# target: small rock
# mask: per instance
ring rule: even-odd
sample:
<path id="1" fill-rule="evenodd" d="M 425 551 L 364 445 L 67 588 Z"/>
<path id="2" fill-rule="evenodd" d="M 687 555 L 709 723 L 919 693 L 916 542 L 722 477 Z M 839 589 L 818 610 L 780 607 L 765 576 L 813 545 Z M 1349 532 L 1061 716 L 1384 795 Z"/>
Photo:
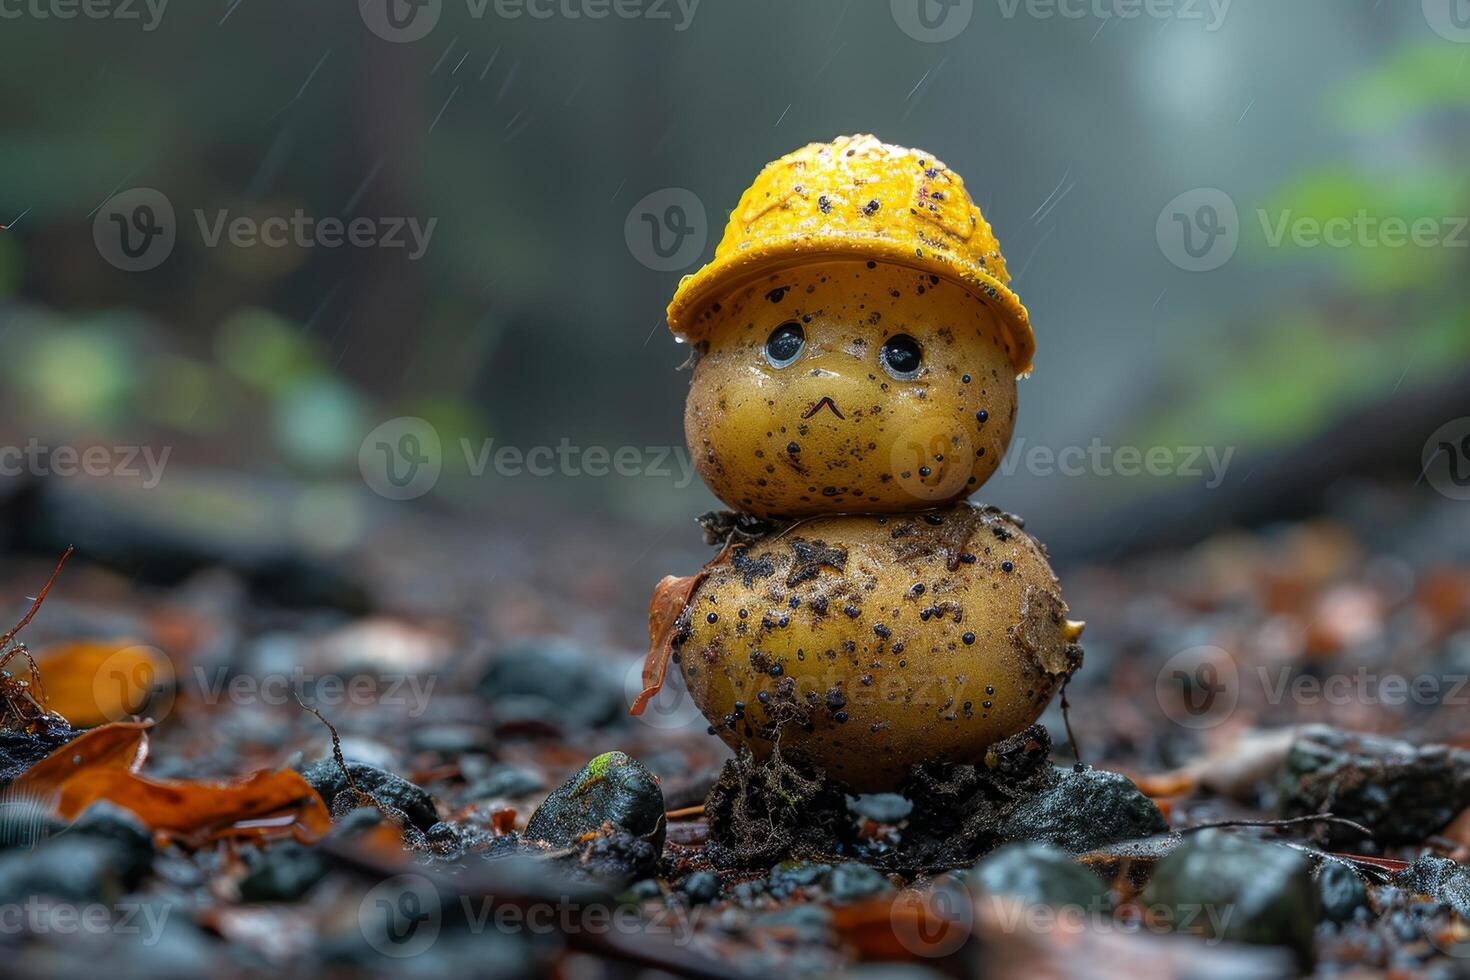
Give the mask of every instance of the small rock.
<path id="1" fill-rule="evenodd" d="M 767 878 L 767 883 L 770 893 L 779 898 L 786 898 L 799 889 L 816 885 L 832 871 L 832 865 L 799 860 L 788 860 L 773 867 Z"/>
<path id="2" fill-rule="evenodd" d="M 326 866 L 320 855 L 313 849 L 290 840 L 275 845 L 257 856 L 250 872 L 240 883 L 240 897 L 247 902 L 291 901 L 301 897 L 326 874 Z"/>
<path id="3" fill-rule="evenodd" d="M 539 773 L 529 769 L 513 766 L 502 766 L 496 768 L 468 788 L 465 793 L 465 798 L 469 800 L 478 800 L 492 798 L 515 799 L 539 792 L 545 788 L 545 782 Z"/>
<path id="4" fill-rule="evenodd" d="M 1445 827 L 1459 813 L 1470 806 L 1470 751 L 1439 745 L 1422 746 L 1391 738 L 1346 732 L 1319 725 L 1305 727 L 1292 745 L 1278 777 L 1279 814 L 1287 818 L 1329 812 L 1367 826 L 1380 843 L 1418 843 Z M 1322 827 L 1330 844 L 1361 840 L 1361 834 L 1337 823 Z"/>
<path id="5" fill-rule="evenodd" d="M 913 808 L 912 802 L 900 794 L 894 793 L 860 795 L 849 799 L 849 808 L 858 815 L 881 824 L 896 824 L 909 816 Z"/>
<path id="6" fill-rule="evenodd" d="M 1361 875 L 1348 864 L 1334 860 L 1324 860 L 1317 869 L 1316 880 L 1323 920 L 1339 924 L 1351 921 L 1358 909 L 1364 907 L 1367 902 L 1366 888 Z"/>
<path id="7" fill-rule="evenodd" d="M 479 682 L 479 692 L 490 700 L 497 719 L 511 721 L 527 718 L 551 721 L 563 728 L 601 727 L 621 718 L 625 708 L 619 678 L 612 676 L 601 659 L 564 640 L 539 639 L 521 642 L 501 651 Z"/>
<path id="8" fill-rule="evenodd" d="M 410 745 L 414 750 L 451 756 L 482 751 L 490 744 L 489 734 L 484 729 L 469 725 L 436 725 L 415 729 L 410 736 Z"/>
<path id="9" fill-rule="evenodd" d="M 1091 908 L 1109 908 L 1111 904 L 1108 886 L 1097 874 L 1077 864 L 1071 855 L 1057 848 L 1042 843 L 1014 843 L 1003 846 L 977 864 L 971 875 L 971 882 L 985 892 L 1018 898 L 1029 904 Z"/>
<path id="10" fill-rule="evenodd" d="M 1395 876 L 1392 882 L 1398 887 L 1431 897 L 1449 906 L 1464 919 L 1470 922 L 1470 869 L 1450 859 L 1424 853 L 1411 866 Z"/>
<path id="11" fill-rule="evenodd" d="M 1033 841 L 1051 844 L 1074 853 L 1082 853 L 1110 844 L 1152 836 L 1168 831 L 1168 823 L 1153 802 L 1122 774 L 1104 770 L 1066 770 L 1058 783 L 1017 807 L 1001 823 L 1000 834 L 1009 841 Z"/>
<path id="12" fill-rule="evenodd" d="M 823 940 L 829 933 L 832 922 L 832 912 L 824 906 L 811 903 L 802 903 L 760 915 L 753 920 L 752 925 L 759 929 L 770 929 L 775 928 L 790 931 L 798 941 L 810 942 Z"/>
<path id="13" fill-rule="evenodd" d="M 134 813 L 103 799 L 89 805 L 64 832 L 69 835 L 78 835 L 112 842 L 117 845 L 121 871 L 130 881 L 139 878 L 151 867 L 154 856 L 153 837 L 147 826 Z"/>
<path id="14" fill-rule="evenodd" d="M 704 904 L 714 900 L 718 896 L 720 889 L 720 879 L 714 872 L 702 871 L 691 875 L 680 884 L 679 888 L 687 897 L 691 904 Z"/>
<path id="15" fill-rule="evenodd" d="M 103 839 L 64 835 L 41 841 L 31 850 L 0 853 L 0 906 L 19 905 L 41 897 L 79 903 L 99 901 L 120 896 L 136 882 L 128 875 L 134 863 L 120 844 Z"/>
<path id="16" fill-rule="evenodd" d="M 851 903 L 892 889 L 892 885 L 885 876 L 870 866 L 855 861 L 837 865 L 828 875 L 825 884 L 826 890 L 833 901 L 839 903 Z"/>
<path id="17" fill-rule="evenodd" d="M 363 763 L 347 760 L 347 766 L 358 789 L 369 794 L 380 803 L 402 811 L 414 827 L 426 831 L 439 820 L 433 800 L 426 791 L 405 779 L 385 770 Z M 322 797 L 334 814 L 338 813 L 337 798 L 347 792 L 349 787 L 341 766 L 331 756 L 317 760 L 301 770 L 302 776 Z M 347 804 L 353 809 L 362 804 L 354 799 Z"/>
<path id="18" fill-rule="evenodd" d="M 646 878 L 635 882 L 624 894 L 624 898 L 632 902 L 637 902 L 658 897 L 663 893 L 656 878 Z"/>
<path id="19" fill-rule="evenodd" d="M 1164 906 L 1177 930 L 1202 934 L 1211 938 L 1293 949 L 1302 967 L 1309 967 L 1314 957 L 1314 932 L 1318 918 L 1316 889 L 1312 881 L 1309 861 L 1299 851 L 1211 829 L 1186 836 L 1185 842 L 1158 864 L 1141 900 L 1147 906 Z"/>
<path id="20" fill-rule="evenodd" d="M 663 797 L 656 779 L 643 765 L 620 751 L 613 751 L 595 757 L 580 771 L 551 793 L 532 815 L 526 827 L 525 837 L 546 842 L 558 848 L 579 845 L 585 835 L 599 831 L 604 823 L 651 844 L 655 851 L 661 851 L 666 829 Z"/>
<path id="21" fill-rule="evenodd" d="M 40 731 L 36 733 L 0 728 L 0 786 L 13 780 L 53 751 L 78 736 L 80 732 L 72 729 L 64 721 L 54 720 L 44 723 Z"/>

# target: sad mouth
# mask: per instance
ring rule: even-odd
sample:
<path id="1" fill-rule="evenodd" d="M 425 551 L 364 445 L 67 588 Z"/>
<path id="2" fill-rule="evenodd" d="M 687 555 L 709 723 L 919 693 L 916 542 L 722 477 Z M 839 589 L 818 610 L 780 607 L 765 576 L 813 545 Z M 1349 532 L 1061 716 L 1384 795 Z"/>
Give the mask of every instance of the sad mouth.
<path id="1" fill-rule="evenodd" d="M 820 400 L 813 404 L 802 416 L 804 420 L 812 417 L 824 407 L 828 407 L 839 420 L 845 419 L 833 400 L 830 396 L 823 396 Z"/>

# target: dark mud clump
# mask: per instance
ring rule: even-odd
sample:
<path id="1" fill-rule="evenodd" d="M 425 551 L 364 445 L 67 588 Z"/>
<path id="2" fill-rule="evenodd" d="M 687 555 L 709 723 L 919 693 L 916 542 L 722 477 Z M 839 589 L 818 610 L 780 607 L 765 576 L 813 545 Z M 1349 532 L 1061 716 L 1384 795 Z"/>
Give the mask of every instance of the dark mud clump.
<path id="1" fill-rule="evenodd" d="M 1043 726 L 1037 724 L 992 746 L 980 765 L 924 764 L 916 767 L 903 792 L 914 803 L 899 848 L 883 861 L 895 867 L 918 868 L 954 867 L 967 864 L 1003 843 L 1002 822 L 1016 807 L 1057 783 L 1059 777 L 1050 762 L 1051 739 Z"/>
<path id="2" fill-rule="evenodd" d="M 712 863 L 719 867 L 764 866 L 788 857 L 810 857 L 831 855 L 854 838 L 855 830 L 847 808 L 845 787 L 827 778 L 824 771 L 795 752 L 783 753 L 778 742 L 767 761 L 757 762 L 747 752 L 726 763 L 705 804 L 710 836 L 707 852 Z"/>

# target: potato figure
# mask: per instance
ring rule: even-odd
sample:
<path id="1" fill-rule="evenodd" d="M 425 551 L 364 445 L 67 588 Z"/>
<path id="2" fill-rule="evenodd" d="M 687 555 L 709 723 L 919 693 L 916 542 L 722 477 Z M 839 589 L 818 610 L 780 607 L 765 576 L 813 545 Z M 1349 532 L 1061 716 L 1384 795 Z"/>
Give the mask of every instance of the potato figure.
<path id="1" fill-rule="evenodd" d="M 696 352 L 685 421 L 686 437 L 702 478 L 725 504 L 772 529 L 754 540 L 730 540 L 698 576 L 664 579 L 650 608 L 651 645 L 637 714 L 674 664 L 714 731 L 730 745 L 765 758 L 774 744 L 802 750 L 833 778 L 860 792 L 896 789 L 915 765 L 929 761 L 977 763 L 988 746 L 1033 724 L 1060 684 L 1081 664 L 1080 623 L 1071 622 L 1043 548 L 1006 514 L 960 503 L 994 473 L 1010 442 L 1016 411 L 1016 379 L 1030 372 L 1035 343 L 1026 310 L 1012 290 L 997 240 L 958 176 L 929 154 L 856 135 L 806 146 L 768 165 L 738 202 L 712 262 L 682 281 L 667 311 L 670 328 Z"/>

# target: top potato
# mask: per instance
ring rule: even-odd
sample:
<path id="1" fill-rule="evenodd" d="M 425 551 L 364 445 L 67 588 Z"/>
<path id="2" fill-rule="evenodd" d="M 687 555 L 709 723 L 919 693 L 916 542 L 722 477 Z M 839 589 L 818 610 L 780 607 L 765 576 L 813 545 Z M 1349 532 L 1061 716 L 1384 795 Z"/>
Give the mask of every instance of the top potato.
<path id="1" fill-rule="evenodd" d="M 763 277 L 715 304 L 692 379 L 685 417 L 686 438 L 700 475 L 715 494 L 733 509 L 763 517 L 803 517 L 822 513 L 907 511 L 941 507 L 971 494 L 994 472 L 1011 439 L 1016 407 L 1015 370 L 998 315 L 972 291 L 934 274 L 860 259 L 798 266 Z"/>

